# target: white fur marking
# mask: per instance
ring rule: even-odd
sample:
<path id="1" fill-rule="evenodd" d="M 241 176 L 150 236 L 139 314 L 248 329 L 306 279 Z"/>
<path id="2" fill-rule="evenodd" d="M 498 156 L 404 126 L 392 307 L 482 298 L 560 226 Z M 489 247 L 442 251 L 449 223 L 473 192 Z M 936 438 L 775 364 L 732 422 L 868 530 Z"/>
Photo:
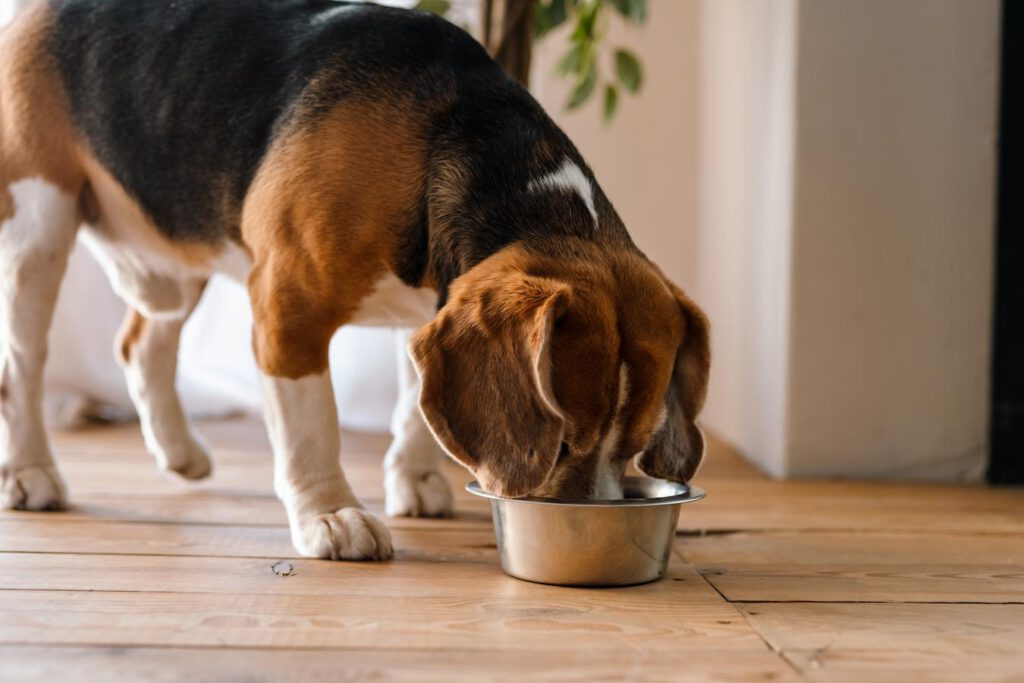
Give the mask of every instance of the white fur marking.
<path id="1" fill-rule="evenodd" d="M 620 415 L 628 399 L 629 387 L 629 376 L 627 363 L 621 363 L 620 370 L 619 393 L 615 413 L 611 427 L 599 446 L 598 459 L 594 488 L 594 497 L 598 499 L 611 499 L 622 498 L 623 494 L 621 482 L 611 461 L 616 451 L 621 435 Z"/>
<path id="2" fill-rule="evenodd" d="M 559 169 L 529 183 L 529 190 L 534 192 L 544 189 L 558 190 L 575 192 L 580 197 L 597 225 L 598 218 L 593 196 L 593 189 L 590 181 L 579 166 L 567 157 Z"/>
<path id="3" fill-rule="evenodd" d="M 86 225 L 78 237 L 97 261 L 107 276 L 115 293 L 130 306 L 150 319 L 183 317 L 188 306 L 177 284 L 182 274 L 190 270 L 166 255 L 124 242 L 110 240 L 105 234 Z"/>
<path id="4" fill-rule="evenodd" d="M 336 559 L 388 559 L 393 553 L 389 532 L 381 523 L 364 510 L 347 482 L 339 464 L 340 432 L 329 371 L 293 380 L 263 375 L 267 424 L 275 456 L 274 479 L 275 491 L 286 507 L 294 546 L 302 554 L 313 557 Z"/>
<path id="5" fill-rule="evenodd" d="M 233 242 L 229 242 L 218 254 L 212 262 L 211 267 L 212 272 L 223 274 L 239 284 L 246 286 L 252 266 L 252 258 L 246 249 Z"/>
<path id="6" fill-rule="evenodd" d="M 76 198 L 40 179 L 23 179 L 6 187 L 13 200 L 14 215 L 0 224 L 0 345 L 0 383 L 7 395 L 0 402 L 0 463 L 6 471 L 0 480 L 0 506 L 38 509 L 63 504 L 64 488 L 55 468 L 45 433 L 42 406 L 42 376 L 50 322 L 78 221 Z"/>
<path id="7" fill-rule="evenodd" d="M 130 395 L 138 413 L 145 443 L 149 451 L 163 469 L 173 471 L 188 479 L 199 479 L 210 474 L 211 464 L 206 448 L 190 426 L 175 386 L 180 335 L 184 322 L 183 317 L 179 319 L 160 318 L 147 320 L 139 336 L 134 339 L 124 366 Z M 190 312 L 201 292 L 198 281 L 187 281 L 174 285 L 181 291 L 185 304 L 185 316 Z"/>
<path id="8" fill-rule="evenodd" d="M 438 297 L 437 293 L 429 288 L 416 288 L 408 286 L 392 273 L 388 273 L 377 281 L 374 291 L 361 302 L 349 324 L 364 327 L 418 327 L 432 320 L 436 316 Z"/>
<path id="9" fill-rule="evenodd" d="M 386 513 L 391 516 L 449 516 L 453 510 L 454 502 L 450 487 L 440 469 L 441 449 L 426 424 L 418 405 L 419 383 L 415 368 L 405 350 L 411 338 L 411 329 L 399 332 L 398 368 L 399 380 L 399 397 L 393 413 L 391 428 L 393 440 L 384 459 L 386 503 Z"/>

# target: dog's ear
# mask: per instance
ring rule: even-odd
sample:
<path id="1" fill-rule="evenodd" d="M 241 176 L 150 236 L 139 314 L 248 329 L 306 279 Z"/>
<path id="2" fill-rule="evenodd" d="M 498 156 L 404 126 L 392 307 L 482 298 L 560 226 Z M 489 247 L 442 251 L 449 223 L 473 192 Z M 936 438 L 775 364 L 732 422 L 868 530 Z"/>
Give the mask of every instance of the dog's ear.
<path id="1" fill-rule="evenodd" d="M 704 437 L 695 421 L 702 408 L 706 397 L 710 364 L 710 337 L 708 320 L 700 308 L 677 287 L 668 283 L 679 305 L 684 322 L 683 341 L 677 353 L 672 376 L 665 400 L 666 418 L 663 426 L 654 434 L 644 450 L 635 459 L 636 467 L 649 476 L 684 483 L 688 482 L 697 471 L 704 453 Z"/>
<path id="2" fill-rule="evenodd" d="M 421 377 L 420 407 L 436 439 L 450 455 L 474 472 L 484 489 L 500 495 L 512 497 L 526 496 L 544 482 L 556 462 L 566 424 L 551 387 L 550 339 L 555 320 L 567 310 L 571 294 L 567 285 L 543 278 L 508 271 L 473 280 L 472 286 L 453 286 L 450 299 L 435 320 L 414 334 L 409 350 Z"/>

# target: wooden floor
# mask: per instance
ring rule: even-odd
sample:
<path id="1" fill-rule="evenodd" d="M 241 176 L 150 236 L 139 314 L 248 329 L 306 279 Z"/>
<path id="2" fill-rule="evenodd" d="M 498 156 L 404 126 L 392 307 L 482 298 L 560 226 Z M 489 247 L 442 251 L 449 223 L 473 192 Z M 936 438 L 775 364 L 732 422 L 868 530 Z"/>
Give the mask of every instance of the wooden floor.
<path id="1" fill-rule="evenodd" d="M 297 558 L 290 545 L 283 511 L 272 495 L 270 450 L 258 422 L 235 420 L 201 425 L 214 450 L 216 474 L 207 482 L 192 486 L 159 474 L 142 448 L 136 427 L 98 428 L 54 439 L 75 506 L 67 513 L 0 513 L 0 681 L 461 681 L 502 680 L 829 681 L 1024 681 L 1024 490 L 837 482 L 770 482 L 721 447 L 714 449 L 698 480 L 710 492 L 706 501 L 684 508 L 670 575 L 650 586 L 599 590 L 559 588 L 521 582 L 500 573 L 487 506 L 458 490 L 458 517 L 446 521 L 391 520 L 398 557 L 391 563 L 333 563 Z M 351 480 L 373 511 L 382 512 L 381 458 L 387 440 L 379 436 L 347 435 L 344 460 Z M 453 465 L 447 473 L 459 488 L 470 477 Z"/>

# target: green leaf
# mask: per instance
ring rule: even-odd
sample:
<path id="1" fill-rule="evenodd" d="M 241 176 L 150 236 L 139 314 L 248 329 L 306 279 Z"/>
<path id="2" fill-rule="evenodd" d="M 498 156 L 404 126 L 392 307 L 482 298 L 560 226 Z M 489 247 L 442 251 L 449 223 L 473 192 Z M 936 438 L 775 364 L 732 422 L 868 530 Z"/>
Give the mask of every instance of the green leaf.
<path id="1" fill-rule="evenodd" d="M 634 93 L 638 92 L 642 86 L 643 78 L 642 66 L 636 56 L 630 51 L 623 49 L 617 49 L 615 52 L 615 66 L 618 79 L 629 92 Z"/>
<path id="2" fill-rule="evenodd" d="M 552 29 L 556 28 L 567 20 L 568 16 L 567 0 L 553 0 L 548 10 L 547 15 Z"/>
<path id="3" fill-rule="evenodd" d="M 558 72 L 564 76 L 566 76 L 579 70 L 582 63 L 583 53 L 583 46 L 577 43 L 573 45 L 560 61 L 557 67 Z"/>
<path id="4" fill-rule="evenodd" d="M 551 0 L 547 4 L 538 0 L 536 9 L 534 31 L 534 35 L 538 38 L 545 35 L 565 22 L 568 17 L 567 4 L 568 0 Z"/>
<path id="5" fill-rule="evenodd" d="M 603 117 L 606 124 L 610 122 L 614 116 L 617 108 L 619 97 L 618 89 L 612 85 L 607 85 L 604 92 L 604 100 Z"/>
<path id="6" fill-rule="evenodd" d="M 421 11 L 429 12 L 443 16 L 450 10 L 451 6 L 450 0 L 419 0 L 415 6 L 414 9 Z"/>
<path id="7" fill-rule="evenodd" d="M 604 5 L 603 1 L 585 3 L 578 7 L 576 14 L 576 24 L 571 39 L 576 40 L 593 40 L 598 17 Z"/>
<path id="8" fill-rule="evenodd" d="M 567 109 L 572 110 L 577 108 L 583 104 L 591 95 L 596 85 L 597 79 L 597 71 L 592 65 L 587 71 L 582 81 L 579 82 L 573 92 L 566 106 Z"/>
<path id="9" fill-rule="evenodd" d="M 638 24 L 642 24 L 646 22 L 647 8 L 647 4 L 646 0 L 610 0 L 612 4 L 619 14 L 631 22 Z"/>

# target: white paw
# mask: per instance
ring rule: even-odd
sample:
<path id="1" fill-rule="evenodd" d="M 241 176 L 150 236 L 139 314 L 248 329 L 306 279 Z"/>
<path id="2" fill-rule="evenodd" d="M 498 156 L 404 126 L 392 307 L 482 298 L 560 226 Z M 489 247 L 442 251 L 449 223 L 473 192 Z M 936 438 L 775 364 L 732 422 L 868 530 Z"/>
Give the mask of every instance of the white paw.
<path id="1" fill-rule="evenodd" d="M 210 475 L 212 471 L 212 462 L 205 447 L 194 437 L 188 436 L 172 448 L 166 449 L 158 459 L 163 469 L 173 472 L 188 480 L 197 480 L 202 479 Z"/>
<path id="2" fill-rule="evenodd" d="M 386 527 L 371 514 L 359 508 L 347 507 L 331 513 L 321 514 L 301 520 L 292 526 L 292 537 L 296 550 L 305 556 L 333 560 L 387 560 L 392 558 L 393 550 L 390 534 Z"/>
<path id="3" fill-rule="evenodd" d="M 392 469 L 385 474 L 386 513 L 390 516 L 426 517 L 450 517 L 454 510 L 454 501 L 451 489 L 443 474 L 437 471 L 431 471 L 418 475 Z"/>
<path id="4" fill-rule="evenodd" d="M 54 466 L 31 466 L 18 469 L 10 469 L 6 467 L 0 467 L 0 508 L 32 511 L 59 510 L 66 507 L 66 489 L 61 477 Z"/>

